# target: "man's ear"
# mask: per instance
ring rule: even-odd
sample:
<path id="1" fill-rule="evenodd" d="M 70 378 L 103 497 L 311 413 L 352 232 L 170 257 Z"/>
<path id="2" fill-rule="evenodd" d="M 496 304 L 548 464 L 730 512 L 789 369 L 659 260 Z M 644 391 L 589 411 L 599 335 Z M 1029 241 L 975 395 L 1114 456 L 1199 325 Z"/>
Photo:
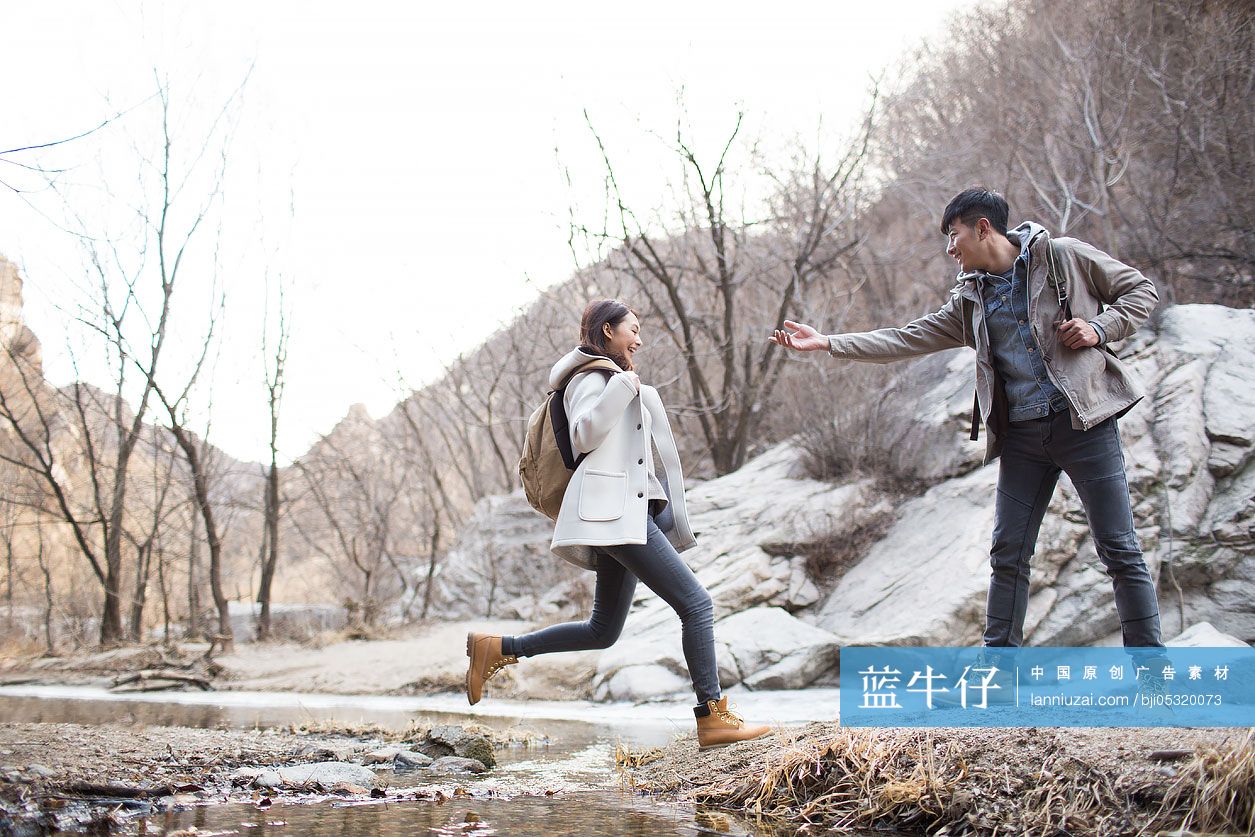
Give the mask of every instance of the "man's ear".
<path id="1" fill-rule="evenodd" d="M 977 233 L 978 240 L 983 240 L 992 232 L 992 226 L 987 218 L 982 217 L 977 220 L 975 226 L 975 230 Z"/>

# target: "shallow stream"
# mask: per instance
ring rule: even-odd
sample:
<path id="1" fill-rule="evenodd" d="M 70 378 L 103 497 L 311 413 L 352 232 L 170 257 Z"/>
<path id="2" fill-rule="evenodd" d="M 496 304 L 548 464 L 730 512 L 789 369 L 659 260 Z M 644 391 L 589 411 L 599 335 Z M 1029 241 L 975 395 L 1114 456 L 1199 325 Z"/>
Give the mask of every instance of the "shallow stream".
<path id="1" fill-rule="evenodd" d="M 327 724 L 350 726 L 372 723 L 401 731 L 419 716 L 427 723 L 458 723 L 473 720 L 502 731 L 523 728 L 540 734 L 548 743 L 498 750 L 498 767 L 481 776 L 433 777 L 428 771 L 380 772 L 390 791 L 389 799 L 283 798 L 270 805 L 197 803 L 128 820 L 131 833 L 162 834 L 195 827 L 197 834 L 292 835 L 600 835 L 622 837 L 630 835 L 795 834 L 791 827 L 649 798 L 623 788 L 614 769 L 614 749 L 620 742 L 636 749 L 662 745 L 693 725 L 687 707 L 668 704 L 637 706 L 550 702 L 489 701 L 470 712 L 457 696 L 424 698 L 233 692 L 114 694 L 98 688 L 20 685 L 0 687 L 0 717 L 13 722 L 115 723 L 154 726 L 244 729 Z M 735 698 L 751 716 L 782 724 L 835 715 L 836 690 L 748 694 Z"/>

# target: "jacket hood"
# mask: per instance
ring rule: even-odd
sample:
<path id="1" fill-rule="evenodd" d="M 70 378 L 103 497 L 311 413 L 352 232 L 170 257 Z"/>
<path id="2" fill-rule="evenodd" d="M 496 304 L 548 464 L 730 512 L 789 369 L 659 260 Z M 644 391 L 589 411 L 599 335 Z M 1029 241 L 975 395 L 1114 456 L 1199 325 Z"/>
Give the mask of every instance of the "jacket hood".
<path id="1" fill-rule="evenodd" d="M 1049 237 L 1048 231 L 1042 226 L 1034 222 L 1024 222 L 1017 227 L 1007 232 L 1007 238 L 1020 249 L 1021 255 L 1029 258 L 1029 248 L 1042 235 Z M 957 273 L 955 289 L 951 290 L 953 294 L 967 296 L 975 301 L 974 290 L 981 278 L 987 273 L 983 269 Z"/>
<path id="2" fill-rule="evenodd" d="M 1022 255 L 1026 255 L 1030 245 L 1033 241 L 1043 234 L 1048 235 L 1047 230 L 1039 224 L 1032 222 L 1024 222 L 1012 230 L 1007 231 L 1007 238 L 1019 247 Z"/>
<path id="3" fill-rule="evenodd" d="M 565 355 L 552 367 L 549 378 L 549 389 L 556 389 L 567 375 L 580 366 L 594 360 L 609 360 L 604 356 L 590 353 L 580 348 L 576 348 Z"/>

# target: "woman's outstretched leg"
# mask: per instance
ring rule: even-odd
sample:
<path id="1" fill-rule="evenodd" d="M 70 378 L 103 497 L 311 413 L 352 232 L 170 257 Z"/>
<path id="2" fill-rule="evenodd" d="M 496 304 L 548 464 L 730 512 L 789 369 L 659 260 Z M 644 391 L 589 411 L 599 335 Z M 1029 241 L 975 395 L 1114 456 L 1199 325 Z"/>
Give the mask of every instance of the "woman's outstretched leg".
<path id="1" fill-rule="evenodd" d="M 468 669 L 466 677 L 466 692 L 472 706 L 480 700 L 484 682 L 503 667 L 517 662 L 518 657 L 566 651 L 601 649 L 610 647 L 619 637 L 633 598 L 636 579 L 619 561 L 598 550 L 596 554 L 596 580 L 592 613 L 588 621 L 564 623 L 519 636 L 500 636 L 470 633 L 467 641 Z"/>
<path id="2" fill-rule="evenodd" d="M 502 637 L 502 650 L 504 654 L 520 657 L 567 651 L 602 649 L 608 648 L 615 643 L 620 635 L 633 599 L 637 578 L 619 562 L 601 550 L 596 550 L 596 580 L 592 613 L 587 621 L 562 623 L 523 635 Z"/>

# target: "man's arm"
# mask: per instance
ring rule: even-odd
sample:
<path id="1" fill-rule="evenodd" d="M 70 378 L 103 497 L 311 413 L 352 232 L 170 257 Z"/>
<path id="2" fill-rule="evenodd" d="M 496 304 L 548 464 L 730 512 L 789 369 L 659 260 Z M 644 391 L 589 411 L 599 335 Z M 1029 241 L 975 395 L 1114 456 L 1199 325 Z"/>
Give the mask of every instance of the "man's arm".
<path id="1" fill-rule="evenodd" d="M 1097 329 L 1101 342 L 1112 342 L 1122 340 L 1133 334 L 1147 319 L 1158 303 L 1158 294 L 1152 281 L 1139 271 L 1084 242 L 1071 238 L 1055 240 L 1056 246 L 1062 245 L 1075 257 L 1082 276 L 1095 296 L 1107 307 L 1089 321 Z"/>
<path id="2" fill-rule="evenodd" d="M 835 357 L 868 362 L 883 363 L 964 346 L 966 337 L 960 297 L 952 293 L 945 305 L 937 311 L 915 320 L 900 328 L 884 328 L 867 332 L 838 334 L 827 337 L 828 351 Z"/>

